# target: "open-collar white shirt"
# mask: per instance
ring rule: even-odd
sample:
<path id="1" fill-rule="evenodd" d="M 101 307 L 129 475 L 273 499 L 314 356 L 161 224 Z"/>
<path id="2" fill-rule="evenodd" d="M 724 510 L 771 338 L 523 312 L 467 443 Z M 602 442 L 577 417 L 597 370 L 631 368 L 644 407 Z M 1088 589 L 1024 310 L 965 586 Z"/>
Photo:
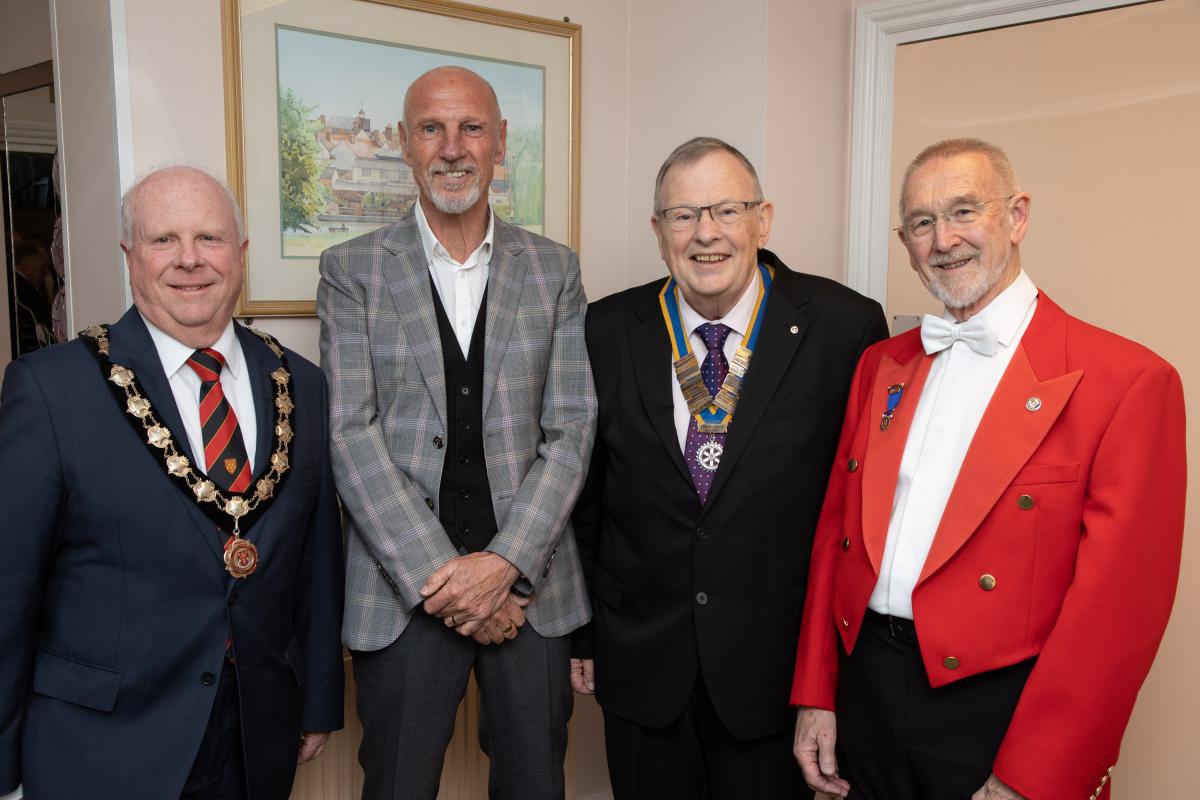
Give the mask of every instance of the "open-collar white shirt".
<path id="1" fill-rule="evenodd" d="M 494 215 L 489 206 L 487 230 L 482 243 L 461 263 L 452 258 L 433 232 L 419 200 L 415 205 L 415 214 L 426 261 L 444 310 L 459 343 L 464 358 L 468 356 L 471 338 L 487 284 L 494 241 Z"/>
<path id="2" fill-rule="evenodd" d="M 985 318 L 997 335 L 997 349 L 993 356 L 979 355 L 960 339 L 936 354 L 918 401 L 900 465 L 879 578 L 867 606 L 878 613 L 913 619 L 912 596 L 962 464 L 988 403 L 1012 358 L 1036 308 L 1037 288 L 1023 270 L 1015 281 L 975 316 Z M 942 318 L 953 323 L 954 319 L 947 311 Z"/>
<path id="3" fill-rule="evenodd" d="M 207 473 L 209 467 L 204 461 L 204 445 L 199 413 L 200 376 L 186 363 L 196 349 L 183 344 L 158 328 L 142 315 L 151 337 L 172 391 L 196 466 Z M 256 450 L 257 428 L 251 378 L 241 345 L 234 328 L 235 324 L 231 319 L 212 347 L 226 359 L 220 378 L 222 389 L 238 421 L 249 463 L 254 469 Z"/>

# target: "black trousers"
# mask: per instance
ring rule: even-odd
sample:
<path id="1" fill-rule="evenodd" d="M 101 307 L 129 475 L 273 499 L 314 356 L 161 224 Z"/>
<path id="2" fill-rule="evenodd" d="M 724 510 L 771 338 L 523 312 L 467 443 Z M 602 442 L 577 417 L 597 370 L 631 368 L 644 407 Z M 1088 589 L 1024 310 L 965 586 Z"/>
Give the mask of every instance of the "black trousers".
<path id="1" fill-rule="evenodd" d="M 247 793 L 236 672 L 233 664 L 226 660 L 222 669 L 212 711 L 197 755 L 184 787 L 180 800 L 245 800 Z"/>
<path id="2" fill-rule="evenodd" d="M 737 739 L 724 728 L 712 704 L 702 677 L 698 675 L 691 698 L 681 717 L 664 728 L 649 728 L 605 712 L 605 739 L 609 770 L 615 800 L 773 800 L 777 798 L 807 800 L 814 795 L 805 785 L 802 774 L 792 754 L 793 730 L 789 729 L 767 737 L 746 741 Z"/>
<path id="3" fill-rule="evenodd" d="M 839 772 L 851 785 L 852 800 L 965 800 L 985 783 L 1033 664 L 1032 659 L 1005 668 L 975 675 L 939 688 L 930 688 L 911 621 L 888 618 L 869 611 L 852 655 L 842 657 L 837 702 L 837 749 Z"/>
<path id="4" fill-rule="evenodd" d="M 493 800 L 561 800 L 565 793 L 564 765 L 568 722 L 574 703 L 569 681 L 569 637 L 542 637 L 526 623 L 515 638 L 498 645 L 482 646 L 446 627 L 442 621 L 418 609 L 398 640 L 378 651 L 352 651 L 359 717 L 364 729 L 358 758 L 365 772 L 363 800 L 433 800 L 437 793 L 446 749 L 452 736 L 456 712 L 473 668 L 481 693 L 480 746 L 490 758 L 488 796 Z"/>

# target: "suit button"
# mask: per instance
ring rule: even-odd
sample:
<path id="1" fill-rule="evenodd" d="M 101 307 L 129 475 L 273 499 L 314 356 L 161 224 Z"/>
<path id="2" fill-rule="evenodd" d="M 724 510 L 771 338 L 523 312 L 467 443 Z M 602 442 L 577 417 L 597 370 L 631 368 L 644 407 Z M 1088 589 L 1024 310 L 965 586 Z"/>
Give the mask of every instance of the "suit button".
<path id="1" fill-rule="evenodd" d="M 842 539 L 841 547 L 843 551 L 849 551 L 851 544 L 850 539 L 847 537 Z"/>
<path id="2" fill-rule="evenodd" d="M 703 528 L 698 528 L 696 531 L 697 538 L 703 540 L 707 539 L 710 533 L 709 529 Z"/>
<path id="3" fill-rule="evenodd" d="M 470 387 L 466 385 L 462 385 L 460 388 L 461 395 L 466 396 L 470 396 Z"/>
<path id="4" fill-rule="evenodd" d="M 230 607 L 234 606 L 237 601 L 239 596 L 237 591 L 233 591 L 230 595 L 227 601 L 227 605 Z"/>
<path id="5" fill-rule="evenodd" d="M 442 449 L 444 445 L 444 439 L 440 436 L 435 436 L 432 441 L 433 445 L 436 449 Z"/>
<path id="6" fill-rule="evenodd" d="M 424 498 L 424 502 L 430 510 L 434 510 L 434 502 L 430 497 Z M 381 565 L 381 570 L 383 569 Z"/>
<path id="7" fill-rule="evenodd" d="M 960 666 L 960 662 L 958 658 L 951 656 L 944 658 L 943 663 L 944 667 L 951 670 L 957 669 Z"/>
<path id="8" fill-rule="evenodd" d="M 859 462 L 855 459 L 851 458 L 848 463 L 848 471 L 852 473 L 856 472 L 859 466 Z"/>
<path id="9" fill-rule="evenodd" d="M 200 680 L 203 686 L 211 686 L 215 681 L 215 676 L 213 672 L 205 671 L 201 676 Z"/>
<path id="10" fill-rule="evenodd" d="M 1022 494 L 1017 499 L 1017 505 L 1022 510 L 1029 510 L 1033 508 L 1035 503 L 1033 497 L 1028 494 Z"/>
<path id="11" fill-rule="evenodd" d="M 985 591 L 991 591 L 996 587 L 997 581 L 993 575 L 984 573 L 979 579 L 979 586 Z"/>
<path id="12" fill-rule="evenodd" d="M 695 597 L 696 603 L 702 606 L 708 604 L 708 595 L 704 592 L 698 592 Z"/>

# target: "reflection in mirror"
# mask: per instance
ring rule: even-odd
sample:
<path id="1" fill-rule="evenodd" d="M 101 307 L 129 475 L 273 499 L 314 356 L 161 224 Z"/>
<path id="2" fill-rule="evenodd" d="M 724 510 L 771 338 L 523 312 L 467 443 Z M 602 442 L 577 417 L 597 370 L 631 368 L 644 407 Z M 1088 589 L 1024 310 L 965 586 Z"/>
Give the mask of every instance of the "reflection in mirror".
<path id="1" fill-rule="evenodd" d="M 11 358 L 66 339 L 64 277 L 60 211 L 55 190 L 54 170 L 56 142 L 53 96 L 49 86 L 0 97 L 1 122 L 0 133 L 3 157 L 0 161 L 0 193 L 3 205 L 3 248 L 5 255 L 6 299 Z"/>

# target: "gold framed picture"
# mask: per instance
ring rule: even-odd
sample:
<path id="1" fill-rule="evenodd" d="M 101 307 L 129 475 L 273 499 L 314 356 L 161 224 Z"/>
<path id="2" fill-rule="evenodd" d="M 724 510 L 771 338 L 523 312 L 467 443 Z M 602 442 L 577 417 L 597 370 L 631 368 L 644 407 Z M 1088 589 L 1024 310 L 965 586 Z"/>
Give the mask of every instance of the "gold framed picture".
<path id="1" fill-rule="evenodd" d="M 227 176 L 241 203 L 249 239 L 246 278 L 237 314 L 248 316 L 314 316 L 319 255 L 325 248 L 392 223 L 410 211 L 418 192 L 401 152 L 399 137 L 404 93 L 411 81 L 430 68 L 451 63 L 473 69 L 492 84 L 509 127 L 506 161 L 497 167 L 488 197 L 498 217 L 578 249 L 579 229 L 580 25 L 438 0 L 223 0 Z"/>

